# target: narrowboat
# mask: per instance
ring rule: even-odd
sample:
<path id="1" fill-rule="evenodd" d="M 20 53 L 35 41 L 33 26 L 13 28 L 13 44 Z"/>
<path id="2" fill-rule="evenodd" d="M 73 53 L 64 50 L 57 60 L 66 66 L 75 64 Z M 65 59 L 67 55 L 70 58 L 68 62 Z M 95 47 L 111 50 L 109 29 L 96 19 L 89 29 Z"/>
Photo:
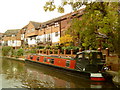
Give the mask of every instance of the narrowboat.
<path id="1" fill-rule="evenodd" d="M 68 57 L 55 56 L 51 55 L 38 55 L 34 54 L 32 55 L 28 55 L 25 60 L 27 63 L 27 61 L 32 62 L 38 63 L 50 66 L 61 68 L 72 71 L 79 72 L 83 72 L 87 74 L 85 75 L 88 75 L 90 80 L 97 81 L 106 81 L 108 78 L 109 76 L 109 80 L 111 78 L 108 74 L 107 72 L 104 72 L 110 68 L 106 66 L 105 63 L 105 59 L 103 59 L 103 57 L 102 52 L 93 50 L 84 50 L 86 51 L 78 52 L 75 57 L 76 58 Z"/>

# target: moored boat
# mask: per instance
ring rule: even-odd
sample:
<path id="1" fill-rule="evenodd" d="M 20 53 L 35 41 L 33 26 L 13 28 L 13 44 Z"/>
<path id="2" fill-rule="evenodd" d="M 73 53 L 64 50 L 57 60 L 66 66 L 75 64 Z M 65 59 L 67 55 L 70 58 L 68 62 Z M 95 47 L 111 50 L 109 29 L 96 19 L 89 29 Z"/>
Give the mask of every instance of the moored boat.
<path id="1" fill-rule="evenodd" d="M 106 66 L 105 65 L 105 60 L 103 60 L 102 52 L 97 51 L 93 50 L 87 50 L 85 51 L 79 52 L 77 53 L 75 58 L 65 57 L 58 56 L 48 55 L 28 55 L 25 61 L 28 61 L 42 64 L 55 67 L 62 68 L 67 70 L 79 72 L 83 72 L 87 74 L 91 80 L 96 81 L 106 81 L 106 79 L 110 76 L 104 71 L 110 69 Z"/>

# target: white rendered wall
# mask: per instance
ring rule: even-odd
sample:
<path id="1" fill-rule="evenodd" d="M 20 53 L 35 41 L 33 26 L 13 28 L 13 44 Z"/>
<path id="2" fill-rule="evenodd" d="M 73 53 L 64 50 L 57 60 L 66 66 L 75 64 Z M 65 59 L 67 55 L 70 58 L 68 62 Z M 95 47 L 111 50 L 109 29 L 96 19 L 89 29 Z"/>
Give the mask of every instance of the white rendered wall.
<path id="1" fill-rule="evenodd" d="M 53 42 L 52 43 L 58 42 L 60 38 L 60 32 L 58 32 L 58 36 L 55 36 L 55 32 L 53 33 L 41 35 L 36 37 L 36 41 L 38 39 L 42 42 L 44 42 L 45 37 L 47 42 L 47 39 L 50 34 L 50 36 L 51 40 L 49 40 Z"/>
<path id="2" fill-rule="evenodd" d="M 32 39 L 32 41 L 29 37 L 28 39 L 28 45 L 36 45 L 37 44 L 35 39 Z"/>
<path id="3" fill-rule="evenodd" d="M 52 34 L 52 43 L 58 42 L 60 38 L 60 32 L 58 32 L 58 36 L 55 36 L 55 32 L 53 33 Z"/>
<path id="4" fill-rule="evenodd" d="M 11 40 L 8 40 L 8 46 L 13 46 L 13 47 L 17 46 L 21 46 L 21 41 L 19 40 L 13 40 L 15 41 Z"/>

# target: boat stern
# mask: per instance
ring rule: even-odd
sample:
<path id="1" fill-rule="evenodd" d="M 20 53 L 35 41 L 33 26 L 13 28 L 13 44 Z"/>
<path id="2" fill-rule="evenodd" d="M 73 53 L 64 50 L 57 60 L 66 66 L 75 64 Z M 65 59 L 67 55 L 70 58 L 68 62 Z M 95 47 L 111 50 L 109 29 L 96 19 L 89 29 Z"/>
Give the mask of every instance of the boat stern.
<path id="1" fill-rule="evenodd" d="M 101 74 L 103 73 L 90 73 L 90 80 L 95 81 L 105 81 L 105 79 L 103 75 Z"/>

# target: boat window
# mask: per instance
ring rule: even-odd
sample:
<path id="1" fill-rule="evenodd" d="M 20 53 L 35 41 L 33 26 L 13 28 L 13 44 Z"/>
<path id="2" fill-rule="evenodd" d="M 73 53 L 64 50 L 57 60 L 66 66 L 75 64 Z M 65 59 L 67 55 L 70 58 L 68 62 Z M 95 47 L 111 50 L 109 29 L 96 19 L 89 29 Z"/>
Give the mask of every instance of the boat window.
<path id="1" fill-rule="evenodd" d="M 33 56 L 30 56 L 30 59 L 33 59 Z"/>
<path id="2" fill-rule="evenodd" d="M 44 61 L 45 62 L 47 62 L 47 58 L 45 56 Z"/>
<path id="3" fill-rule="evenodd" d="M 51 59 L 50 62 L 52 64 L 54 64 L 54 59 Z"/>
<path id="4" fill-rule="evenodd" d="M 35 60 L 39 61 L 40 57 L 36 57 L 38 58 Z"/>
<path id="5" fill-rule="evenodd" d="M 97 59 L 102 59 L 102 56 L 99 52 L 97 55 Z"/>
<path id="6" fill-rule="evenodd" d="M 70 65 L 70 60 L 67 60 L 66 63 L 66 67 L 69 67 Z"/>

